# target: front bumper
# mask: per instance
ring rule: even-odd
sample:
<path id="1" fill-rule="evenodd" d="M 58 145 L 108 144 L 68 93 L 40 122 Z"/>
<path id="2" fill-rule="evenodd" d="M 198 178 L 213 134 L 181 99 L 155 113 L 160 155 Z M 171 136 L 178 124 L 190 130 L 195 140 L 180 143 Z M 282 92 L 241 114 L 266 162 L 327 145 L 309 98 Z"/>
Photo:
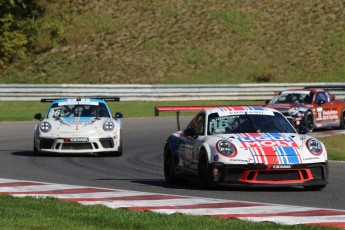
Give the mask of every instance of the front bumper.
<path id="1" fill-rule="evenodd" d="M 266 165 L 260 164 L 236 165 L 227 165 L 216 163 L 211 164 L 213 176 L 213 182 L 221 184 L 230 185 L 266 186 L 320 186 L 328 184 L 328 162 L 321 163 L 305 164 L 293 165 L 271 168 Z"/>
<path id="2" fill-rule="evenodd" d="M 38 137 L 35 141 L 35 145 L 37 149 L 40 153 L 69 153 L 74 154 L 79 153 L 84 154 L 91 153 L 114 152 L 119 151 L 120 149 L 119 143 L 118 139 L 110 137 L 91 137 L 87 138 L 87 141 L 70 141 L 69 138 L 48 138 L 46 137 L 42 138 Z"/>

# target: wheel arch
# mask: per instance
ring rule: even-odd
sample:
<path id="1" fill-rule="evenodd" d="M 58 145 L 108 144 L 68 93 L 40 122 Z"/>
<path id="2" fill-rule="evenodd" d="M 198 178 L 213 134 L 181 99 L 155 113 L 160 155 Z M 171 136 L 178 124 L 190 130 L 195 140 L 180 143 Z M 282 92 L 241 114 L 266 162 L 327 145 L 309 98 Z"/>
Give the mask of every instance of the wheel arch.
<path id="1" fill-rule="evenodd" d="M 166 142 L 164 146 L 164 154 L 163 156 L 165 159 L 166 155 L 166 151 L 169 147 L 174 159 L 174 163 L 175 167 L 179 164 L 179 155 L 174 152 L 172 147 L 170 143 L 168 142 Z"/>
<path id="2" fill-rule="evenodd" d="M 207 156 L 208 161 L 210 164 L 211 160 L 211 149 L 209 145 L 205 143 L 200 147 L 199 154 L 199 160 L 201 156 L 202 153 L 203 155 L 203 151 L 205 151 Z"/>

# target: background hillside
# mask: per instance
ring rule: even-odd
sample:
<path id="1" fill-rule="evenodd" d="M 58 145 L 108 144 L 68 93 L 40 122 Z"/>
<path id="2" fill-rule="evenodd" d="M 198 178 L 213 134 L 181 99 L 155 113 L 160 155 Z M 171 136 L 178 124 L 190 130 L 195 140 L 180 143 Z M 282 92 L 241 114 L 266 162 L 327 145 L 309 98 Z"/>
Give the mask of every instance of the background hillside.
<path id="1" fill-rule="evenodd" d="M 191 1 L 177 0 L 169 1 L 151 0 L 124 1 L 108 0 L 68 0 L 46 1 L 35 1 L 39 9 L 39 16 L 31 19 L 31 27 L 25 29 L 30 35 L 25 45 L 26 52 L 10 64 L 2 68 L 0 74 L 0 83 L 145 83 L 198 83 L 202 84 L 213 83 L 290 82 L 345 82 L 345 2 L 341 0 L 311 0 L 295 1 L 265 0 L 255 1 L 243 0 Z"/>

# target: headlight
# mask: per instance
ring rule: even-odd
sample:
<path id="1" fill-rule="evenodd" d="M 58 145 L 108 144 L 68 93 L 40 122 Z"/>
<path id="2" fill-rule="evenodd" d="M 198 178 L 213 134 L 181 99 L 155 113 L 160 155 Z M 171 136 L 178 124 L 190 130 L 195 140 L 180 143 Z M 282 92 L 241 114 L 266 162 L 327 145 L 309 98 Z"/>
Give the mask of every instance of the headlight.
<path id="1" fill-rule="evenodd" d="M 323 148 L 322 149 L 322 144 L 317 140 L 313 138 L 314 139 L 309 139 L 307 142 L 307 146 L 310 152 L 315 155 L 321 155 Z"/>
<path id="2" fill-rule="evenodd" d="M 288 113 L 293 116 L 294 115 L 296 115 L 299 111 L 300 110 L 296 107 L 290 109 L 289 108 Z"/>
<path id="3" fill-rule="evenodd" d="M 234 157 L 236 154 L 236 150 L 235 146 L 231 143 L 227 141 L 223 140 L 220 140 L 216 145 L 218 152 L 225 156 Z"/>
<path id="4" fill-rule="evenodd" d="M 103 129 L 106 131 L 112 131 L 114 128 L 114 123 L 111 121 L 106 121 L 103 126 Z"/>
<path id="5" fill-rule="evenodd" d="M 48 122 L 42 122 L 39 127 L 40 127 L 40 129 L 41 131 L 46 133 L 50 131 L 51 131 L 52 127 L 50 123 Z"/>

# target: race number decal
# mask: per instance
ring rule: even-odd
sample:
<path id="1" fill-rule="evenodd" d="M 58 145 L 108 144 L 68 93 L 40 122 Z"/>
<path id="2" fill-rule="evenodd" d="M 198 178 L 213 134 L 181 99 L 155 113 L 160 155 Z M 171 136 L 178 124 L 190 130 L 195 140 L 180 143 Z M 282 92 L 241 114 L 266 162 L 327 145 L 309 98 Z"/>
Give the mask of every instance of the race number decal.
<path id="1" fill-rule="evenodd" d="M 317 111 L 317 120 L 322 120 L 322 116 L 323 108 L 321 107 L 316 109 Z"/>

